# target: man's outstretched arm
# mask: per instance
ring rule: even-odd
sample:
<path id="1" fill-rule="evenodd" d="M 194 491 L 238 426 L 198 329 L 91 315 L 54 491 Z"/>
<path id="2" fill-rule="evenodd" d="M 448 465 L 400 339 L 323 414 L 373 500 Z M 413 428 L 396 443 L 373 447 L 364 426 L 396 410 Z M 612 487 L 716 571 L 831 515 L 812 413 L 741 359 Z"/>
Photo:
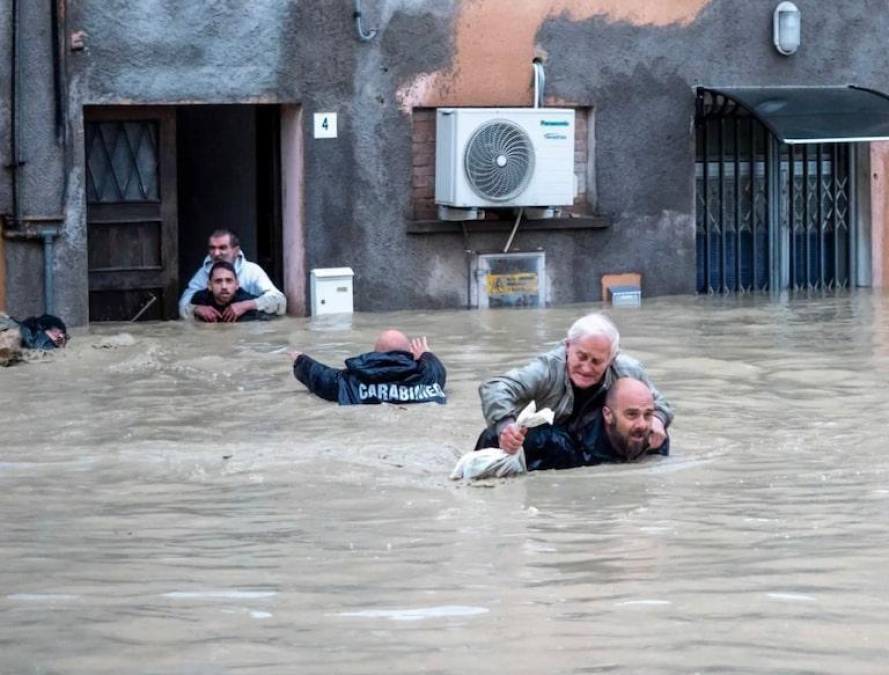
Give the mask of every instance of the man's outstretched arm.
<path id="1" fill-rule="evenodd" d="M 340 371 L 320 363 L 308 356 L 299 352 L 291 352 L 290 354 L 293 359 L 293 372 L 295 377 L 313 393 L 329 401 L 338 402 L 339 385 L 338 380 Z"/>

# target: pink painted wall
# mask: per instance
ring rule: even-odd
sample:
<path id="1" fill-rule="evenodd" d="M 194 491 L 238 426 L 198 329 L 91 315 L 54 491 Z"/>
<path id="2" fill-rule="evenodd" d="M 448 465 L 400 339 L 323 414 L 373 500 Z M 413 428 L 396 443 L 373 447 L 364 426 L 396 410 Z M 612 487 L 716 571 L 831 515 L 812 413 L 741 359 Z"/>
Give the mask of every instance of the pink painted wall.
<path id="1" fill-rule="evenodd" d="M 546 19 L 564 16 L 575 22 L 600 15 L 611 21 L 653 26 L 686 25 L 693 21 L 710 0 L 678 0 L 653 2 L 649 0 L 463 0 L 456 23 L 455 54 L 451 67 L 445 70 L 421 74 L 399 88 L 397 98 L 403 110 L 409 112 L 413 107 L 468 106 L 524 106 L 532 103 L 531 63 L 535 56 L 546 57 L 535 43 L 535 36 Z M 508 30 L 503 30 L 504 17 L 509 17 Z"/>
<path id="2" fill-rule="evenodd" d="M 889 142 L 873 142 L 870 146 L 871 178 L 872 279 L 873 286 L 878 288 L 889 285 L 889 252 L 886 247 L 887 235 L 889 228 L 889 165 Z"/>

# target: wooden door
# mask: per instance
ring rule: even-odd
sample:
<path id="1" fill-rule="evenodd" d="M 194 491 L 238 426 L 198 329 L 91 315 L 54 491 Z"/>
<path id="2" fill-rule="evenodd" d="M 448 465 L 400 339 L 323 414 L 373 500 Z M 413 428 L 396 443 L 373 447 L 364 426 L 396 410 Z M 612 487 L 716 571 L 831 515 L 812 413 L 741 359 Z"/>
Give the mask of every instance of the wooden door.
<path id="1" fill-rule="evenodd" d="M 176 119 L 174 107 L 90 107 L 85 110 L 86 170 L 89 290 L 90 321 L 128 321 L 138 316 L 141 320 L 177 318 L 178 254 L 176 175 Z"/>

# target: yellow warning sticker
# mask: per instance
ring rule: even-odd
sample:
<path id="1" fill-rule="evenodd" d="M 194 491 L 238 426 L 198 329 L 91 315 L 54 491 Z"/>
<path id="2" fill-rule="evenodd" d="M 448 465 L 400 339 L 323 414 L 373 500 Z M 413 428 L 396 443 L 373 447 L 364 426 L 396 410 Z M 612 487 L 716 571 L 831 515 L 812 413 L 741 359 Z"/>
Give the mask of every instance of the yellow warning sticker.
<path id="1" fill-rule="evenodd" d="M 539 286 L 537 273 L 513 273 L 511 274 L 488 274 L 486 277 L 487 292 L 489 296 L 494 296 L 521 293 L 534 294 L 538 292 Z"/>

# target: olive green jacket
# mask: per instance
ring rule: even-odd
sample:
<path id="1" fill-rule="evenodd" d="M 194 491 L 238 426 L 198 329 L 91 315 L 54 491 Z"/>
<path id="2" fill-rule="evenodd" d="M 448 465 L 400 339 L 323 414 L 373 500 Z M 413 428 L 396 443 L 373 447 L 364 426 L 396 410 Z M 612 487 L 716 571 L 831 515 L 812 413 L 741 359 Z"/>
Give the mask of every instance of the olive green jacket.
<path id="1" fill-rule="evenodd" d="M 512 421 L 530 401 L 534 400 L 538 409 L 546 407 L 553 409 L 555 424 L 563 422 L 571 415 L 574 404 L 574 393 L 567 373 L 566 346 L 562 344 L 551 351 L 537 356 L 527 365 L 486 381 L 479 388 L 483 412 L 487 425 L 499 427 L 504 420 Z M 670 405 L 653 384 L 639 361 L 627 355 L 619 353 L 607 370 L 594 396 L 606 391 L 615 380 L 622 377 L 631 377 L 646 383 L 651 390 L 654 398 L 656 413 L 666 428 L 672 420 L 673 414 Z"/>

